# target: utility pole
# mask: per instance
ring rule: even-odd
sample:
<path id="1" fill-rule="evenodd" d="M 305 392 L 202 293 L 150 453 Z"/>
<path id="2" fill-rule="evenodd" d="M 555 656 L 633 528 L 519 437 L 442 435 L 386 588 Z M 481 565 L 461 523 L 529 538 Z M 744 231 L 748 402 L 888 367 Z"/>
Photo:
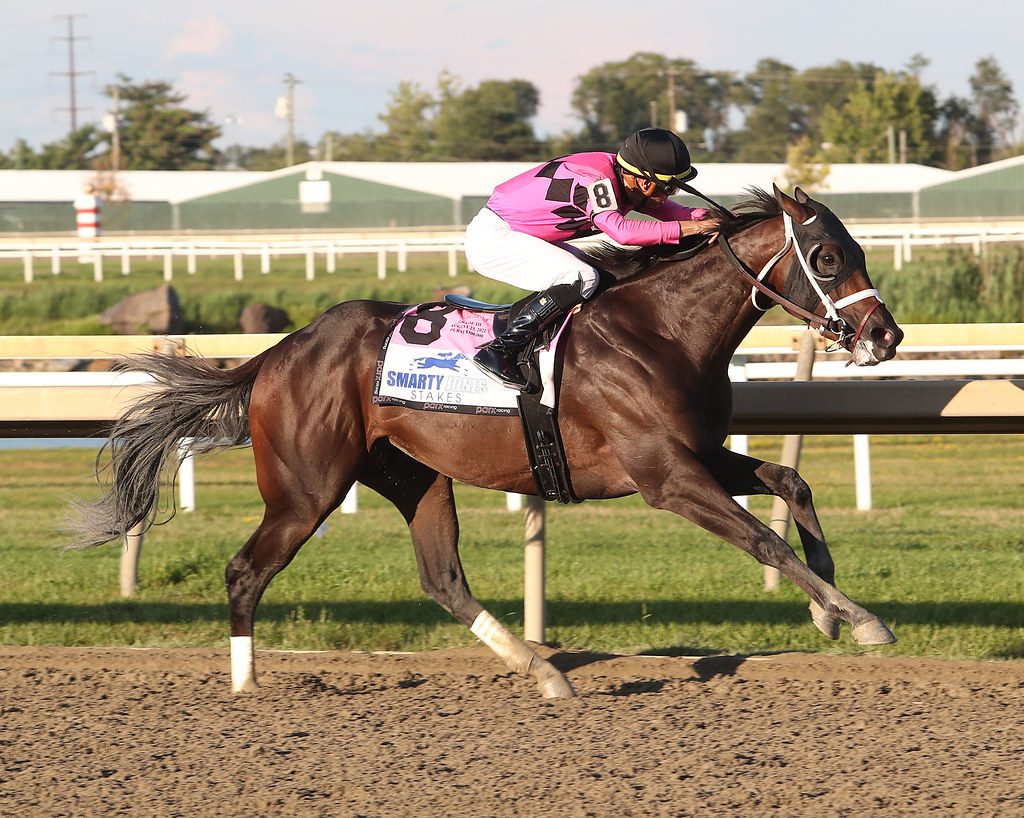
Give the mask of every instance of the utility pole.
<path id="1" fill-rule="evenodd" d="M 667 77 L 668 115 L 668 129 L 675 131 L 676 123 L 675 78 L 675 70 L 674 66 L 669 66 L 666 71 Z"/>
<path id="2" fill-rule="evenodd" d="M 91 71 L 76 71 L 75 64 L 75 41 L 89 38 L 74 35 L 74 19 L 85 15 L 79 14 L 68 14 L 55 16 L 66 18 L 68 34 L 66 37 L 54 37 L 53 40 L 66 41 L 68 46 L 68 72 L 51 72 L 69 78 L 70 101 L 69 105 L 71 132 L 77 131 L 77 115 L 76 76 L 95 73 Z"/>
<path id="3" fill-rule="evenodd" d="M 286 155 L 286 163 L 288 167 L 294 164 L 294 86 L 302 83 L 289 72 L 285 76 L 284 80 L 287 87 L 286 101 L 287 132 Z"/>
<path id="4" fill-rule="evenodd" d="M 112 172 L 116 175 L 119 170 L 121 161 L 120 128 L 120 91 L 119 87 L 116 83 L 112 89 L 113 106 L 111 128 L 111 144 L 112 148 L 111 161 Z"/>

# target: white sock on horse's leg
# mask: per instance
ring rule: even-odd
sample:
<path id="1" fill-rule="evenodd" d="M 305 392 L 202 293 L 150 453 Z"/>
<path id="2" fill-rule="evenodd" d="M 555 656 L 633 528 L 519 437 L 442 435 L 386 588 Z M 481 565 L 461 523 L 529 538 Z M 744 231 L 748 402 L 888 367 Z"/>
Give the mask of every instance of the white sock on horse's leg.
<path id="1" fill-rule="evenodd" d="M 507 629 L 488 612 L 485 610 L 480 612 L 470 628 L 471 632 L 503 659 L 508 667 L 515 672 L 525 675 L 529 673 L 532 661 L 537 657 L 536 653 Z"/>
<path id="2" fill-rule="evenodd" d="M 252 637 L 242 636 L 237 637 L 231 636 L 230 642 L 232 691 L 237 692 L 251 692 L 257 690 L 255 675 L 255 662 L 253 642 Z"/>

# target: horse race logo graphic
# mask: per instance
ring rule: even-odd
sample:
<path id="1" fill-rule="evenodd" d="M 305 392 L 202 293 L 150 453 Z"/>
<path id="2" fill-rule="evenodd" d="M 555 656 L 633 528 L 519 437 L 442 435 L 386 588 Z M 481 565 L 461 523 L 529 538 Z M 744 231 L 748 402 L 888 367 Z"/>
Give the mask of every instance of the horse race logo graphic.
<path id="1" fill-rule="evenodd" d="M 412 362 L 415 367 L 419 369 L 440 368 L 455 371 L 461 371 L 460 362 L 469 360 L 460 352 L 443 352 L 437 354 L 414 359 Z"/>

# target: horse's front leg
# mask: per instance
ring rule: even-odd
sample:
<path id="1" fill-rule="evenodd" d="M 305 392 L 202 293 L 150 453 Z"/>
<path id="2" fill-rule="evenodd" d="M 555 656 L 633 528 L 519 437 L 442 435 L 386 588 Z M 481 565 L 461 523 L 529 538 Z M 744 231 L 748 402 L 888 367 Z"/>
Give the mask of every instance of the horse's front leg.
<path id="1" fill-rule="evenodd" d="M 780 497 L 787 503 L 800 537 L 808 567 L 826 582 L 835 585 L 835 567 L 814 507 L 810 488 L 795 469 L 733 452 L 723 447 L 705 460 L 706 466 L 730 495 L 771 495 Z M 810 610 L 812 620 L 822 633 L 830 639 L 838 639 L 840 622 L 829 615 L 811 599 Z"/>
<path id="2" fill-rule="evenodd" d="M 760 563 L 776 568 L 803 590 L 826 616 L 849 622 L 854 638 L 859 644 L 883 644 L 895 642 L 894 634 L 876 616 L 855 603 L 799 560 L 790 546 L 767 526 L 739 505 L 705 465 L 681 442 L 667 442 L 655 458 L 637 446 L 625 446 L 618 452 L 621 462 L 651 506 L 674 512 L 749 553 Z"/>

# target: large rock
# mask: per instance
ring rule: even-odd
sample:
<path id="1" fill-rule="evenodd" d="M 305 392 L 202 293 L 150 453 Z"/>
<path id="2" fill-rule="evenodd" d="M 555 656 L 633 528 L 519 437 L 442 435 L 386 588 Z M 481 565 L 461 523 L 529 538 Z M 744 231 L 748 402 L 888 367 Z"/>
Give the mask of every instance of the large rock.
<path id="1" fill-rule="evenodd" d="M 470 287 L 466 285 L 456 285 L 452 286 L 443 286 L 435 287 L 432 293 L 432 297 L 433 301 L 443 301 L 446 294 L 455 294 L 467 297 L 472 297 L 472 291 Z"/>
<path id="2" fill-rule="evenodd" d="M 115 333 L 120 335 L 143 334 L 183 334 L 184 328 L 181 308 L 177 293 L 170 285 L 165 284 L 155 289 L 131 295 L 104 311 L 99 317 L 99 322 L 112 327 Z"/>
<path id="3" fill-rule="evenodd" d="M 240 314 L 239 323 L 244 333 L 276 333 L 284 331 L 292 322 L 286 311 L 266 304 L 252 304 L 245 307 Z"/>

